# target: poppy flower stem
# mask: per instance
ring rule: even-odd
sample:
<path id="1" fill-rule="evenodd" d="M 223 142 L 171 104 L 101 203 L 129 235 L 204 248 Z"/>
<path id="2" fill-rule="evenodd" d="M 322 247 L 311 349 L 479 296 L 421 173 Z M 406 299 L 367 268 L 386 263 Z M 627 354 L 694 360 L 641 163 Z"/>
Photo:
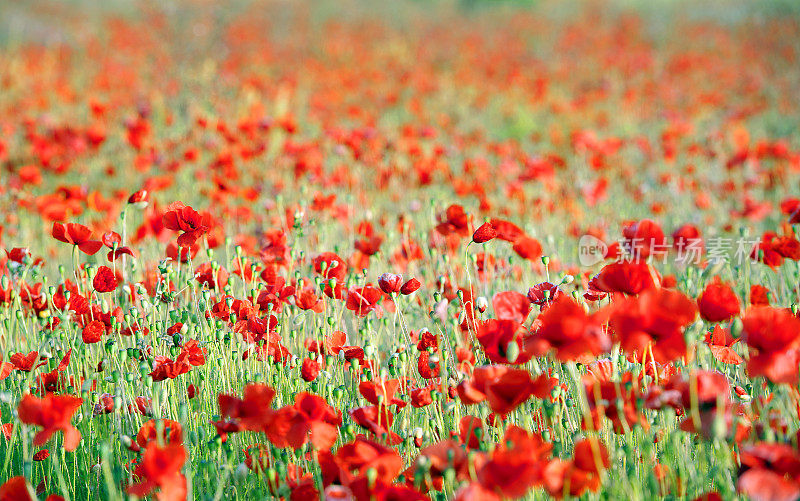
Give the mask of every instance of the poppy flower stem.
<path id="1" fill-rule="evenodd" d="M 126 204 L 122 211 L 122 226 L 121 245 L 126 247 L 127 243 L 126 235 L 127 237 L 127 215 L 128 205 Z M 127 255 L 123 252 L 122 259 L 122 273 L 123 283 L 126 282 L 127 268 L 126 263 Z M 113 260 L 116 262 L 116 259 Z"/>

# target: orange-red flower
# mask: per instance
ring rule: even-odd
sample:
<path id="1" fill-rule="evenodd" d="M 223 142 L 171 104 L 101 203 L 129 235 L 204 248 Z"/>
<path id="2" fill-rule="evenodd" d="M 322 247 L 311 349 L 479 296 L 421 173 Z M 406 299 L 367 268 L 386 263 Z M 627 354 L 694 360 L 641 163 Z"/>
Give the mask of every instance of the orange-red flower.
<path id="1" fill-rule="evenodd" d="M 615 339 L 619 341 L 623 350 L 630 354 L 645 355 L 648 349 L 652 348 L 653 356 L 658 363 L 665 363 L 685 356 L 687 348 L 683 333 L 684 328 L 694 320 L 697 314 L 695 303 L 679 292 L 668 289 L 651 289 L 636 297 L 628 297 L 614 304 L 610 314 L 609 325 Z"/>
<path id="2" fill-rule="evenodd" d="M 484 243 L 493 239 L 498 236 L 497 230 L 493 227 L 491 222 L 487 222 L 478 227 L 473 234 L 472 241 L 476 243 Z"/>
<path id="3" fill-rule="evenodd" d="M 589 287 L 594 290 L 608 293 L 615 292 L 622 292 L 626 294 L 633 295 L 638 294 L 645 290 L 656 287 L 657 273 L 645 262 L 630 262 L 624 261 L 611 263 L 603 267 L 600 272 L 589 283 Z"/>
<path id="4" fill-rule="evenodd" d="M 495 363 L 502 363 L 523 364 L 532 358 L 530 354 L 522 351 L 523 335 L 526 331 L 517 320 L 504 320 L 490 319 L 485 321 L 479 321 L 476 336 L 489 360 Z"/>
<path id="5" fill-rule="evenodd" d="M 751 352 L 747 366 L 749 377 L 763 376 L 776 383 L 785 383 L 795 385 L 798 381 L 798 364 L 800 364 L 800 320 L 787 310 L 766 306 L 755 306 L 748 309 L 742 319 L 743 326 L 742 337 L 747 344 Z"/>
<path id="6" fill-rule="evenodd" d="M 100 266 L 92 282 L 93 288 L 100 293 L 112 292 L 117 288 L 118 282 L 113 270 L 107 266 Z"/>
<path id="7" fill-rule="evenodd" d="M 717 276 L 714 281 L 708 284 L 704 290 L 697 299 L 698 309 L 701 317 L 710 322 L 722 322 L 730 319 L 739 313 L 740 304 L 738 297 L 728 284 L 722 283 Z"/>
<path id="8" fill-rule="evenodd" d="M 102 248 L 102 242 L 98 240 L 92 240 L 93 233 L 89 228 L 83 225 L 75 223 L 69 223 L 65 224 L 54 222 L 52 230 L 52 235 L 56 240 L 76 246 L 83 252 L 89 255 L 93 255 Z"/>
<path id="9" fill-rule="evenodd" d="M 338 427 L 341 423 L 341 413 L 329 406 L 323 397 L 303 392 L 296 395 L 294 405 L 283 409 L 291 409 L 289 413 L 281 414 L 279 418 L 288 422 L 288 429 L 282 439 L 271 437 L 274 444 L 280 447 L 290 446 L 296 450 L 308 441 L 319 450 L 327 450 L 333 445 L 338 436 Z"/>
<path id="10" fill-rule="evenodd" d="M 170 444 L 162 447 L 156 441 L 152 441 L 146 448 L 139 464 L 133 473 L 139 478 L 138 482 L 128 487 L 127 492 L 139 497 L 143 497 L 158 489 L 155 497 L 160 501 L 184 501 L 187 496 L 186 479 L 181 470 L 187 458 L 186 449 L 180 444 Z"/>
<path id="11" fill-rule="evenodd" d="M 20 419 L 23 423 L 36 425 L 43 428 L 34 438 L 34 446 L 40 446 L 46 443 L 56 431 L 62 431 L 64 435 L 63 448 L 68 451 L 72 451 L 76 449 L 81 439 L 81 434 L 77 428 L 71 424 L 72 415 L 79 409 L 83 401 L 81 398 L 68 395 L 48 395 L 43 398 L 38 398 L 27 393 L 22 398 L 17 410 Z"/>
<path id="12" fill-rule="evenodd" d="M 176 231 L 182 232 L 178 239 L 178 245 L 182 247 L 190 247 L 203 235 L 209 232 L 212 227 L 212 221 L 211 216 L 207 213 L 201 214 L 192 208 L 179 201 L 176 201 L 167 206 L 166 210 L 162 215 L 162 221 L 165 228 Z"/>
<path id="13" fill-rule="evenodd" d="M 583 307 L 573 300 L 570 296 L 560 294 L 537 319 L 535 330 L 532 335 L 525 340 L 526 350 L 535 356 L 543 356 L 548 350 L 553 350 L 560 361 L 583 360 L 589 357 L 593 357 L 607 351 L 611 348 L 611 339 L 604 326 L 606 319 L 606 312 L 602 311 L 588 315 Z"/>

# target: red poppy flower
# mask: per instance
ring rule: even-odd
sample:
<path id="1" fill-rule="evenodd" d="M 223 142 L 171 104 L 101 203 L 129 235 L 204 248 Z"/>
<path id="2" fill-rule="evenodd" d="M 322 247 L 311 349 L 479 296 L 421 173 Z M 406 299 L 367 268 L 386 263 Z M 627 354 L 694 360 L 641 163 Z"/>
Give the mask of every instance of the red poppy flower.
<path id="1" fill-rule="evenodd" d="M 500 363 L 522 364 L 527 362 L 532 356 L 528 353 L 522 352 L 523 337 L 525 330 L 519 321 L 513 320 L 504 320 L 491 319 L 484 321 L 479 321 L 476 336 L 488 358 L 491 362 Z"/>
<path id="2" fill-rule="evenodd" d="M 476 449 L 480 447 L 481 439 L 483 435 L 483 421 L 479 418 L 474 416 L 466 415 L 461 418 L 459 422 L 459 437 L 462 443 L 471 449 Z"/>
<path id="3" fill-rule="evenodd" d="M 574 458 L 571 462 L 555 459 L 546 466 L 543 474 L 547 491 L 555 497 L 561 497 L 566 489 L 570 496 L 579 496 L 588 491 L 597 491 L 600 487 L 600 473 L 610 466 L 609 456 L 606 448 L 595 437 L 576 442 L 574 450 Z"/>
<path id="4" fill-rule="evenodd" d="M 800 455 L 795 448 L 787 444 L 763 442 L 743 447 L 740 455 L 741 471 L 737 485 L 740 492 L 755 500 L 775 500 L 788 501 L 797 499 L 800 495 Z"/>
<path id="5" fill-rule="evenodd" d="M 149 195 L 147 190 L 142 189 L 130 195 L 126 203 L 135 205 L 140 208 L 146 207 L 148 200 Z"/>
<path id="6" fill-rule="evenodd" d="M 785 383 L 795 385 L 798 381 L 798 365 L 800 361 L 800 320 L 787 310 L 765 306 L 756 306 L 749 308 L 742 319 L 743 326 L 742 337 L 749 347 L 751 352 L 747 368 L 750 377 L 763 376 L 776 383 Z"/>
<path id="7" fill-rule="evenodd" d="M 17 410 L 20 419 L 23 423 L 36 425 L 43 428 L 34 438 L 34 446 L 44 445 L 56 431 L 63 431 L 64 435 L 63 445 L 65 450 L 72 451 L 76 449 L 81 439 L 80 431 L 70 423 L 72 416 L 80 407 L 83 401 L 81 398 L 67 395 L 48 395 L 41 399 L 26 393 L 22 398 Z"/>
<path id="8" fill-rule="evenodd" d="M 728 331 L 717 324 L 711 333 L 707 334 L 705 341 L 715 359 L 724 364 L 730 364 L 737 365 L 743 362 L 742 357 L 735 352 L 731 347 L 740 340 L 732 337 Z"/>
<path id="9" fill-rule="evenodd" d="M 295 305 L 302 310 L 310 310 L 319 313 L 323 311 L 324 305 L 321 299 L 316 294 L 313 287 L 307 287 L 300 291 L 295 293 Z"/>
<path id="10" fill-rule="evenodd" d="M 82 338 L 84 343 L 89 344 L 96 343 L 100 341 L 103 335 L 106 331 L 105 325 L 101 322 L 97 320 L 91 322 L 84 327 L 82 331 Z"/>
<path id="11" fill-rule="evenodd" d="M 68 223 L 65 225 L 61 223 L 55 222 L 52 229 L 52 236 L 57 240 L 77 246 L 83 252 L 89 255 L 93 255 L 102 248 L 102 243 L 97 240 L 92 240 L 93 233 L 89 228 L 83 225 L 75 223 Z"/>
<path id="12" fill-rule="evenodd" d="M 496 218 L 491 218 L 490 223 L 497 233 L 497 238 L 512 243 L 516 241 L 521 237 L 525 236 L 525 232 L 516 225 L 508 221 Z"/>
<path id="13" fill-rule="evenodd" d="M 153 371 L 149 374 L 156 382 L 168 379 L 174 379 L 180 375 L 188 373 L 191 367 L 186 361 L 184 357 L 179 356 L 176 360 L 161 356 L 156 356 L 155 358 Z"/>
<path id="14" fill-rule="evenodd" d="M 528 289 L 527 297 L 530 302 L 539 306 L 544 306 L 548 303 L 553 301 L 562 294 L 561 290 L 555 285 L 549 282 L 542 282 Z"/>
<path id="15" fill-rule="evenodd" d="M 32 501 L 37 498 L 31 495 L 32 490 L 24 476 L 9 477 L 0 487 L 0 501 Z"/>
<path id="16" fill-rule="evenodd" d="M 535 387 L 529 373 L 525 370 L 519 370 L 511 369 L 501 375 L 495 380 L 485 386 L 487 401 L 492 411 L 503 416 L 507 415 L 528 399 L 533 393 Z"/>
<path id="17" fill-rule="evenodd" d="M 421 284 L 416 278 L 410 278 L 407 282 L 403 284 L 400 290 L 401 294 L 405 295 L 409 295 L 411 294 L 420 288 Z"/>
<path id="18" fill-rule="evenodd" d="M 490 222 L 487 222 L 478 227 L 473 234 L 472 239 L 473 243 L 484 243 L 493 239 L 497 237 L 499 232 L 494 228 Z"/>
<path id="19" fill-rule="evenodd" d="M 29 249 L 25 248 L 21 248 L 17 247 L 6 251 L 9 260 L 21 264 L 26 264 L 26 262 L 32 261 L 32 255 Z"/>
<path id="20" fill-rule="evenodd" d="M 346 333 L 342 331 L 336 330 L 329 335 L 323 338 L 323 347 L 326 354 L 337 355 L 341 351 L 344 346 L 346 342 Z"/>
<path id="21" fill-rule="evenodd" d="M 641 259 L 645 259 L 652 255 L 663 254 L 667 249 L 666 239 L 663 231 L 659 225 L 653 221 L 648 219 L 644 219 L 624 226 L 622 231 L 626 250 L 633 256 L 635 260 Z"/>
<path id="22" fill-rule="evenodd" d="M 112 292 L 117 288 L 118 282 L 113 270 L 107 266 L 100 266 L 97 271 L 92 283 L 94 289 L 100 293 Z"/>
<path id="23" fill-rule="evenodd" d="M 590 289 L 608 293 L 617 292 L 621 292 L 631 295 L 638 294 L 645 290 L 656 287 L 657 274 L 646 262 L 615 262 L 604 266 L 598 274 L 590 280 L 589 285 Z"/>
<path id="24" fill-rule="evenodd" d="M 0 380 L 6 379 L 11 373 L 15 368 L 15 367 L 12 363 L 0 361 Z"/>
<path id="25" fill-rule="evenodd" d="M 167 246 L 165 252 L 166 257 L 181 263 L 188 263 L 190 259 L 194 259 L 199 251 L 200 247 L 196 243 L 188 246 L 181 246 L 176 242 L 170 242 Z"/>
<path id="26" fill-rule="evenodd" d="M 183 430 L 181 424 L 175 420 L 165 419 L 158 420 L 150 419 L 141 426 L 136 437 L 136 443 L 141 447 L 147 447 L 150 442 L 159 440 L 163 444 L 183 444 Z"/>
<path id="27" fill-rule="evenodd" d="M 301 392 L 295 398 L 294 405 L 289 408 L 292 412 L 280 417 L 288 422 L 289 428 L 281 440 L 276 440 L 277 436 L 270 439 L 279 447 L 290 446 L 296 450 L 309 440 L 318 450 L 327 450 L 333 445 L 338 436 L 338 427 L 341 423 L 341 414 L 333 408 L 321 397 L 309 393 Z"/>
<path id="28" fill-rule="evenodd" d="M 359 391 L 364 398 L 370 403 L 374 405 L 395 405 L 399 408 L 405 407 L 407 403 L 394 397 L 399 388 L 400 381 L 396 379 L 389 379 L 387 380 L 379 379 L 371 381 L 363 381 L 359 383 Z"/>
<path id="29" fill-rule="evenodd" d="M 354 441 L 340 447 L 335 456 L 336 461 L 342 469 L 357 474 L 366 474 L 368 470 L 373 469 L 377 472 L 377 477 L 386 481 L 390 481 L 397 477 L 403 466 L 402 460 L 396 450 L 363 437 L 357 437 Z"/>
<path id="30" fill-rule="evenodd" d="M 353 409 L 348 413 L 356 424 L 366 429 L 377 437 L 388 437 L 391 444 L 397 444 L 402 441 L 398 435 L 390 430 L 394 420 L 394 414 L 388 406 L 382 405 L 383 406 L 373 405 L 374 406 L 361 407 Z"/>
<path id="31" fill-rule="evenodd" d="M 435 388 L 432 384 L 422 388 L 416 388 L 409 391 L 409 396 L 412 407 L 419 408 L 429 405 L 433 402 L 431 391 Z"/>
<path id="32" fill-rule="evenodd" d="M 389 273 L 383 273 L 378 279 L 378 285 L 383 292 L 387 294 L 399 293 L 403 284 L 402 275 L 395 274 Z"/>
<path id="33" fill-rule="evenodd" d="M 370 312 L 379 308 L 379 303 L 383 296 L 381 290 L 368 284 L 366 286 L 349 290 L 346 299 L 346 307 L 358 316 L 365 316 Z"/>
<path id="34" fill-rule="evenodd" d="M 441 491 L 444 477 L 448 471 L 455 472 L 456 480 L 466 480 L 470 478 L 470 464 L 465 450 L 454 439 L 440 441 L 434 444 L 427 446 L 420 451 L 419 455 L 412 465 L 403 473 L 407 480 L 406 485 L 414 485 L 413 479 L 420 473 L 424 472 L 426 477 L 431 478 L 432 483 L 427 482 L 421 487 L 427 491 L 431 488 Z"/>
<path id="35" fill-rule="evenodd" d="M 191 246 L 203 235 L 209 232 L 212 226 L 212 220 L 210 215 L 206 213 L 202 215 L 190 207 L 181 202 L 177 201 L 167 206 L 166 210 L 162 215 L 162 221 L 165 228 L 175 231 L 182 232 L 178 239 L 178 246 Z"/>
<path id="36" fill-rule="evenodd" d="M 523 323 L 526 319 L 531 309 L 531 301 L 524 295 L 515 291 L 506 291 L 495 294 L 492 299 L 492 304 L 497 318 L 503 320 L 513 320 L 519 323 Z"/>
<path id="37" fill-rule="evenodd" d="M 178 358 L 188 363 L 193 366 L 201 366 L 205 364 L 208 351 L 207 349 L 199 346 L 199 342 L 195 338 L 184 343 L 181 347 L 181 352 Z"/>
<path id="38" fill-rule="evenodd" d="M 506 415 L 524 402 L 531 396 L 542 398 L 550 394 L 554 386 L 550 378 L 540 376 L 533 380 L 527 370 L 510 368 L 506 366 L 490 365 L 475 368 L 472 378 L 459 384 L 457 392 L 462 402 L 466 405 L 474 404 L 487 400 L 492 410 L 496 413 Z"/>
<path id="39" fill-rule="evenodd" d="M 557 358 L 562 361 L 581 360 L 587 357 L 593 357 L 609 350 L 611 346 L 610 337 L 603 325 L 606 319 L 606 313 L 602 311 L 590 315 L 576 302 L 569 296 L 560 294 L 537 319 L 535 331 L 525 341 L 526 351 L 535 356 L 542 356 L 550 349 L 554 350 Z"/>
<path id="40" fill-rule="evenodd" d="M 478 471 L 478 479 L 483 488 L 505 498 L 518 498 L 525 495 L 532 487 L 543 484 L 544 468 L 549 460 L 552 448 L 552 444 L 545 442 L 539 434 L 529 432 L 516 426 L 510 426 L 507 430 L 500 446 L 495 449 L 489 458 Z"/>
<path id="41" fill-rule="evenodd" d="M 40 360 L 38 351 L 32 351 L 27 354 L 19 353 L 12 354 L 9 360 L 16 370 L 26 372 L 30 372 L 35 368 L 40 367 L 46 364 L 46 360 Z M 38 359 L 39 363 L 34 367 L 34 366 Z"/>
<path id="42" fill-rule="evenodd" d="M 472 217 L 465 212 L 462 206 L 454 204 L 447 208 L 444 214 L 439 216 L 440 223 L 436 226 L 437 232 L 443 235 L 448 235 L 452 234 L 460 236 L 467 236 L 469 231 L 469 223 Z"/>
<path id="43" fill-rule="evenodd" d="M 319 374 L 320 370 L 320 365 L 317 361 L 310 358 L 304 358 L 301 368 L 301 376 L 305 381 L 310 382 L 315 380 Z"/>
<path id="44" fill-rule="evenodd" d="M 417 365 L 418 372 L 423 379 L 433 379 L 439 377 L 440 373 L 440 367 L 439 362 L 426 351 L 423 351 L 418 354 Z"/>
<path id="45" fill-rule="evenodd" d="M 672 235 L 673 243 L 673 248 L 680 253 L 688 252 L 694 249 L 701 251 L 703 250 L 703 242 L 700 230 L 695 225 L 687 224 L 674 231 Z"/>
<path id="46" fill-rule="evenodd" d="M 512 248 L 515 253 L 524 259 L 532 261 L 542 256 L 542 247 L 538 240 L 532 237 L 525 235 L 521 235 L 513 242 L 513 246 Z"/>
<path id="47" fill-rule="evenodd" d="M 103 234 L 101 238 L 102 243 L 109 248 L 113 248 L 116 244 L 116 246 L 120 246 L 122 241 L 122 237 L 118 233 L 113 231 L 110 231 Z"/>
<path id="48" fill-rule="evenodd" d="M 109 251 L 106 256 L 109 262 L 114 262 L 122 256 L 127 255 L 135 257 L 135 252 L 126 246 L 124 246 L 113 250 Z"/>
<path id="49" fill-rule="evenodd" d="M 326 280 L 335 279 L 339 282 L 343 282 L 347 269 L 346 261 L 335 253 L 328 252 L 324 252 L 313 259 L 312 263 L 316 272 L 321 274 Z"/>
<path id="50" fill-rule="evenodd" d="M 775 238 L 772 242 L 772 249 L 785 258 L 796 261 L 800 260 L 800 241 L 791 236 L 781 236 Z"/>
<path id="51" fill-rule="evenodd" d="M 759 469 L 750 469 L 741 474 L 736 485 L 740 491 L 755 501 L 796 501 L 800 496 L 800 483 L 793 478 L 772 471 L 768 469 L 757 468 Z"/>
<path id="52" fill-rule="evenodd" d="M 228 284 L 229 274 L 225 268 L 221 267 L 214 267 L 210 262 L 204 262 L 195 269 L 195 279 L 201 284 L 206 286 L 211 289 L 221 290 Z"/>
<path id="53" fill-rule="evenodd" d="M 226 394 L 218 394 L 218 403 L 221 415 L 234 421 L 243 430 L 265 432 L 271 438 L 276 436 L 280 440 L 285 440 L 285 435 L 289 428 L 289 424 L 285 417 L 269 407 L 275 395 L 275 390 L 264 384 L 250 384 L 245 386 L 242 399 Z"/>
<path id="54" fill-rule="evenodd" d="M 769 295 L 770 293 L 769 289 L 761 285 L 755 284 L 751 285 L 750 292 L 750 304 L 754 306 L 768 306 L 770 303 Z"/>
<path id="55" fill-rule="evenodd" d="M 365 238 L 356 241 L 354 244 L 355 249 L 363 254 L 367 256 L 372 256 L 376 254 L 380 251 L 380 247 L 383 241 L 383 238 L 379 236 L 373 236 Z"/>
<path id="56" fill-rule="evenodd" d="M 790 254 L 793 244 L 789 244 L 780 241 L 774 232 L 765 232 L 764 234 L 752 251 L 750 255 L 751 259 L 760 261 L 774 269 L 780 266 L 783 262 L 785 257 L 783 253 Z"/>
<path id="57" fill-rule="evenodd" d="M 139 478 L 139 482 L 128 487 L 127 492 L 138 497 L 144 497 L 156 489 L 160 489 L 156 496 L 159 501 L 182 501 L 186 499 L 187 493 L 186 479 L 181 470 L 187 458 L 186 449 L 180 444 L 170 444 L 162 447 L 154 440 L 146 449 L 139 464 L 133 473 Z"/>
<path id="58" fill-rule="evenodd" d="M 587 472 L 598 474 L 606 469 L 610 466 L 610 460 L 608 451 L 604 445 L 595 438 L 586 438 L 575 443 L 573 455 L 575 467 Z"/>
<path id="59" fill-rule="evenodd" d="M 639 297 L 629 297 L 614 304 L 611 311 L 609 324 L 614 336 L 621 344 L 622 349 L 629 354 L 644 355 L 650 346 L 657 362 L 664 363 L 686 356 L 686 344 L 682 330 L 695 319 L 697 312 L 694 302 L 679 292 L 668 289 L 652 289 L 644 292 Z"/>
<path id="60" fill-rule="evenodd" d="M 717 276 L 713 281 L 709 283 L 697 299 L 698 309 L 701 317 L 710 322 L 722 322 L 730 319 L 739 313 L 740 304 L 737 296 L 728 284 L 722 283 Z"/>

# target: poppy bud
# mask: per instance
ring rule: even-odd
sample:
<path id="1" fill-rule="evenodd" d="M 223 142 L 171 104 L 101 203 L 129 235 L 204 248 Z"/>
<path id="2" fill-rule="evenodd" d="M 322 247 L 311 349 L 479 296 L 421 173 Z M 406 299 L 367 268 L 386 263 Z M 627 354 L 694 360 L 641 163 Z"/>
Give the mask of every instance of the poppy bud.
<path id="1" fill-rule="evenodd" d="M 472 241 L 476 243 L 483 243 L 492 240 L 498 236 L 498 232 L 490 222 L 486 222 L 478 228 L 477 228 L 473 234 Z"/>
<path id="2" fill-rule="evenodd" d="M 743 327 L 743 323 L 740 318 L 736 317 L 731 323 L 730 328 L 730 332 L 733 338 L 737 339 L 742 336 Z"/>
<path id="3" fill-rule="evenodd" d="M 129 436 L 125 435 L 123 435 L 121 440 L 124 446 L 130 450 L 134 452 L 138 452 L 142 449 L 141 448 L 138 443 L 134 442 Z"/>
<path id="4" fill-rule="evenodd" d="M 401 291 L 402 283 L 402 276 L 397 274 L 387 273 L 383 273 L 378 279 L 378 284 L 380 288 L 384 293 L 389 294 L 396 293 Z"/>
<path id="5" fill-rule="evenodd" d="M 131 195 L 128 199 L 127 203 L 133 205 L 140 209 L 147 207 L 149 194 L 147 190 L 139 190 Z"/>
<path id="6" fill-rule="evenodd" d="M 513 364 L 517 359 L 520 353 L 519 345 L 516 342 L 512 341 L 508 343 L 506 351 L 506 357 L 509 363 Z"/>
<path id="7" fill-rule="evenodd" d="M 412 278 L 406 282 L 400 289 L 401 294 L 405 295 L 409 295 L 411 294 L 420 288 L 421 284 L 416 278 Z"/>

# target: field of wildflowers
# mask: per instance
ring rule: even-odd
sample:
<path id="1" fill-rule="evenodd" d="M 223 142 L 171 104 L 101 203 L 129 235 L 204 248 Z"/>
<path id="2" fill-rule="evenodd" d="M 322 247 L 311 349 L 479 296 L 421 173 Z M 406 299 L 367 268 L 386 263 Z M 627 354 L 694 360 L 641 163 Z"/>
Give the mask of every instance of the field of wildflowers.
<path id="1" fill-rule="evenodd" d="M 26 1 L 0 7 L 0 500 L 183 499 L 391 500 L 612 499 L 800 499 L 800 63 L 800 10 L 790 2 L 468 1 L 327 2 L 263 1 L 86 2 Z"/>

